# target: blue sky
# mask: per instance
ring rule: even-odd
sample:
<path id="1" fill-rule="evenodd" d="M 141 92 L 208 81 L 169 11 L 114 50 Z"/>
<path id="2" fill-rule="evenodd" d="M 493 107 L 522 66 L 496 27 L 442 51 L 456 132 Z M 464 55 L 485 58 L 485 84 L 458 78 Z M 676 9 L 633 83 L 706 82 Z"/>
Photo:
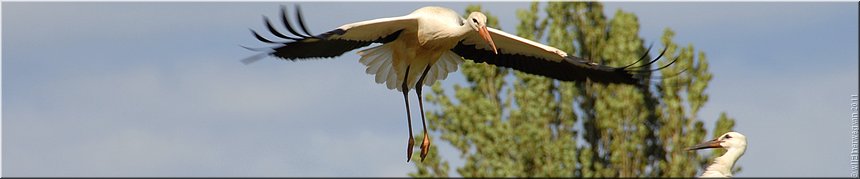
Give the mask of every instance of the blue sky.
<path id="1" fill-rule="evenodd" d="M 248 28 L 263 30 L 261 15 L 277 16 L 281 4 L 292 6 L 289 2 L 254 3 L 200 2 L 113 3 L 91 2 L 32 3 L 4 2 L 2 6 L 2 176 L 404 176 L 415 168 L 404 160 L 406 129 L 401 95 L 373 82 L 352 51 L 337 59 L 290 62 L 268 59 L 245 66 L 238 60 L 254 54 L 237 45 L 264 46 L 250 35 Z M 737 120 L 736 130 L 745 134 L 749 141 L 747 152 L 737 163 L 745 169 L 735 176 L 751 177 L 772 176 L 849 176 L 850 96 L 858 91 L 857 3 L 702 3 L 606 2 L 606 13 L 611 16 L 618 9 L 634 12 L 642 25 L 640 34 L 650 43 L 658 40 L 664 28 L 671 27 L 676 33 L 675 41 L 681 45 L 690 44 L 707 53 L 715 77 L 707 91 L 712 97 L 699 115 L 710 126 L 723 110 Z M 321 33 L 346 23 L 377 18 L 404 15 L 422 6 L 435 5 L 462 11 L 468 3 L 460 2 L 421 3 L 411 2 L 301 2 L 311 32 Z M 513 33 L 516 9 L 527 7 L 528 2 L 479 2 L 493 14 L 499 17 L 503 29 Z M 435 142 L 443 148 L 440 154 L 460 165 L 457 153 L 442 142 Z M 442 83 L 447 86 L 465 81 L 458 72 Z"/>

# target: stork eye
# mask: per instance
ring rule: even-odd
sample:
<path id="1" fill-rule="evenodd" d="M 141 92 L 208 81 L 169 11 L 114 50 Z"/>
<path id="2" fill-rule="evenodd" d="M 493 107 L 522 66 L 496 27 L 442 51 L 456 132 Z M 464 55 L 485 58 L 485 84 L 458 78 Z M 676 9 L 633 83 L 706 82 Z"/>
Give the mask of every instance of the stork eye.
<path id="1" fill-rule="evenodd" d="M 477 19 L 473 18 L 472 17 L 472 21 L 476 24 L 478 24 L 478 23 Z"/>
<path id="2" fill-rule="evenodd" d="M 727 139 L 731 139 L 732 137 L 731 136 L 727 134 L 725 137 Z"/>

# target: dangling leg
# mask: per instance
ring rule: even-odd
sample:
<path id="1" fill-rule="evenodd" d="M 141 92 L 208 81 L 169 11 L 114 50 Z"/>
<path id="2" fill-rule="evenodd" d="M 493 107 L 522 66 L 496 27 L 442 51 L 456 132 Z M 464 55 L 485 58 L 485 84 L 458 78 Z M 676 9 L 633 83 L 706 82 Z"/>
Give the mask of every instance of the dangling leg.
<path id="1" fill-rule="evenodd" d="M 428 64 L 424 71 L 422 75 L 417 82 L 416 87 L 415 85 L 416 92 L 418 96 L 419 104 L 422 120 L 423 127 L 424 131 L 423 136 L 423 140 L 421 146 L 422 151 L 421 152 L 421 159 L 423 163 L 423 161 L 429 152 L 430 141 L 429 138 L 427 131 L 425 119 L 425 116 L 423 108 L 422 92 L 421 91 L 423 87 L 423 82 L 428 72 L 431 67 L 432 66 Z"/>
<path id="2" fill-rule="evenodd" d="M 407 115 L 409 132 L 409 136 L 407 150 L 407 161 L 408 163 L 411 159 L 414 143 L 413 135 L 411 125 L 411 117 L 408 99 L 408 96 L 407 96 L 409 89 L 407 85 L 409 70 L 409 66 L 407 66 L 405 73 L 404 80 L 402 86 L 402 91 L 403 93 L 406 106 Z"/>

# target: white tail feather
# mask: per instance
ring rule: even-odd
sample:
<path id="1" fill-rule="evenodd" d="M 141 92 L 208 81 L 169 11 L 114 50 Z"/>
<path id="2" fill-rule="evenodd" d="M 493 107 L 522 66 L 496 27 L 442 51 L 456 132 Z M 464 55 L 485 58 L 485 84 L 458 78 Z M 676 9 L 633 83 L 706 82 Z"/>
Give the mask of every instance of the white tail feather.
<path id="1" fill-rule="evenodd" d="M 387 88 L 392 89 L 395 87 L 396 74 L 391 66 L 392 61 L 391 56 L 392 58 L 390 47 L 386 44 L 378 46 L 357 52 L 362 57 L 359 61 L 363 64 L 367 66 L 366 73 L 368 74 L 375 75 L 375 82 L 381 84 L 386 84 Z"/>
<path id="2" fill-rule="evenodd" d="M 368 67 L 366 71 L 366 73 L 371 74 L 373 74 L 379 70 L 380 68 L 386 61 L 381 59 L 377 56 L 378 57 L 374 57 L 374 60 L 368 64 L 366 64 Z"/>
<path id="3" fill-rule="evenodd" d="M 401 86 L 397 84 L 398 79 L 396 70 L 394 70 L 392 65 L 389 64 L 389 65 L 382 68 L 387 70 L 384 71 L 387 71 L 386 78 L 386 84 L 388 89 L 399 89 L 400 87 L 398 86 Z"/>
<path id="4" fill-rule="evenodd" d="M 402 77 L 398 76 L 396 71 L 392 65 L 392 52 L 388 44 L 378 46 L 357 52 L 362 56 L 359 62 L 367 66 L 366 73 L 368 74 L 375 75 L 375 82 L 381 84 L 385 84 L 387 88 L 392 89 L 403 90 L 401 84 L 397 82 L 403 80 Z M 439 60 L 432 66 L 424 80 L 424 85 L 431 86 L 437 81 L 446 79 L 449 73 L 456 71 L 459 65 L 463 61 L 460 56 L 451 51 L 446 51 L 441 56 Z"/>
<path id="5" fill-rule="evenodd" d="M 434 84 L 436 80 L 442 80 L 446 79 L 449 73 L 456 71 L 458 67 L 463 61 L 461 57 L 455 53 L 451 51 L 445 51 L 437 62 L 433 65 L 432 69 L 435 69 L 433 75 L 432 73 L 433 78 L 430 78 L 431 74 L 428 73 L 428 77 L 426 77 L 424 84 L 430 86 Z"/>
<path id="6" fill-rule="evenodd" d="M 376 76 L 375 82 L 381 84 L 383 84 L 387 82 L 389 77 L 389 73 L 395 73 L 392 71 L 394 71 L 391 67 L 392 60 L 387 60 L 382 63 L 377 71 Z"/>

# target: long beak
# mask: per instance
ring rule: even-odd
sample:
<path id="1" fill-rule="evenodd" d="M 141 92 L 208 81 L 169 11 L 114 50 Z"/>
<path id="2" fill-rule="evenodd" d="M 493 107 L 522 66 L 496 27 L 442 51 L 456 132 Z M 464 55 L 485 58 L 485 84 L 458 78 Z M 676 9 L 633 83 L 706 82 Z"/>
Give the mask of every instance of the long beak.
<path id="1" fill-rule="evenodd" d="M 716 139 L 714 139 L 709 141 L 701 143 L 689 148 L 686 149 L 689 150 L 696 150 L 708 148 L 722 148 L 721 144 L 720 146 L 720 141 Z"/>
<path id="2" fill-rule="evenodd" d="M 479 33 L 482 38 L 489 43 L 492 48 L 493 49 L 495 54 L 499 54 L 498 53 L 497 49 L 488 31 L 486 26 L 479 28 Z"/>

